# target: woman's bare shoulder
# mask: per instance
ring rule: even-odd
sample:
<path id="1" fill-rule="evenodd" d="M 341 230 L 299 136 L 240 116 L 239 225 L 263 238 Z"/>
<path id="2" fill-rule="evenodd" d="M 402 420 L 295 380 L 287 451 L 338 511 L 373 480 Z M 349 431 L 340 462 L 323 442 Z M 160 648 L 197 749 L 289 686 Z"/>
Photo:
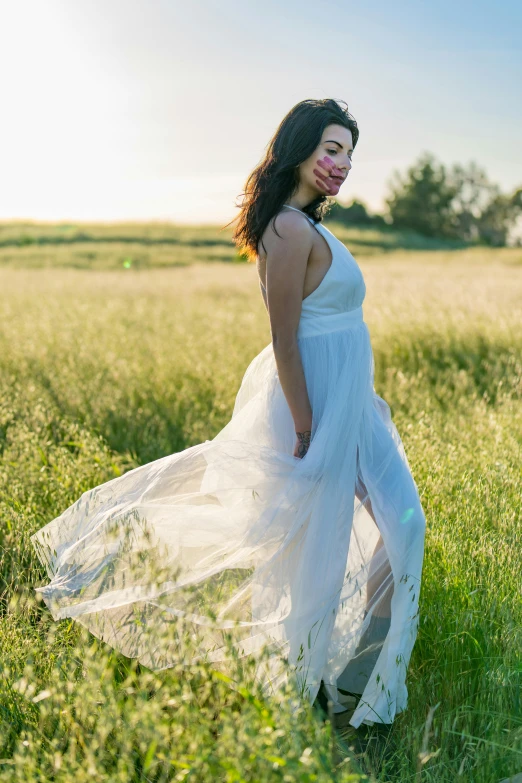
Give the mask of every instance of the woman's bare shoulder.
<path id="1" fill-rule="evenodd" d="M 304 237 L 311 235 L 311 226 L 309 221 L 306 216 L 297 212 L 283 209 L 277 213 L 269 222 L 262 235 L 257 247 L 258 257 L 266 261 L 266 253 L 273 249 L 279 248 L 282 243 L 297 241 L 302 241 Z"/>

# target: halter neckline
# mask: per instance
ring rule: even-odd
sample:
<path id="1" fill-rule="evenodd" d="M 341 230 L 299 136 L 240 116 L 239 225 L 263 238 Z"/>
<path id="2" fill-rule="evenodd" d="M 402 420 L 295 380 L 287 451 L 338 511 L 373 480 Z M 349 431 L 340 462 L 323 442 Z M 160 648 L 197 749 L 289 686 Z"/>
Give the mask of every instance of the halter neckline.
<path id="1" fill-rule="evenodd" d="M 285 206 L 300 212 L 308 217 L 309 217 L 306 213 L 301 210 L 296 208 L 292 206 L 287 204 L 283 204 L 283 206 Z"/>

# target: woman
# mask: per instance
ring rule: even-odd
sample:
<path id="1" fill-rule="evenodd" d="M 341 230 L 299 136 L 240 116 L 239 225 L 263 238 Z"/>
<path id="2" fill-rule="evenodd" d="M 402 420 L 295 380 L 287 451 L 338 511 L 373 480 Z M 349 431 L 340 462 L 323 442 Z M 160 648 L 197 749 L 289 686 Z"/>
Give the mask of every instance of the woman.
<path id="1" fill-rule="evenodd" d="M 356 705 L 350 724 L 390 723 L 407 705 L 406 672 L 418 627 L 418 605 L 424 547 L 425 517 L 401 441 L 386 402 L 375 393 L 373 353 L 361 308 L 366 289 L 361 271 L 349 251 L 321 222 L 328 201 L 348 175 L 359 133 L 355 119 L 336 100 L 301 101 L 282 120 L 261 163 L 249 177 L 234 239 L 252 261 L 255 257 L 273 339 L 249 364 L 237 394 L 231 420 L 214 438 L 138 468 L 84 493 L 73 505 L 32 537 L 51 582 L 39 590 L 55 618 L 73 617 L 114 648 L 156 670 L 181 662 L 174 643 L 160 649 L 158 639 L 179 622 L 197 638 L 191 662 L 202 658 L 226 670 L 225 631 L 238 656 L 263 661 L 256 674 L 266 693 L 274 693 L 292 676 L 303 697 L 313 702 L 322 683 L 337 713 Z"/>

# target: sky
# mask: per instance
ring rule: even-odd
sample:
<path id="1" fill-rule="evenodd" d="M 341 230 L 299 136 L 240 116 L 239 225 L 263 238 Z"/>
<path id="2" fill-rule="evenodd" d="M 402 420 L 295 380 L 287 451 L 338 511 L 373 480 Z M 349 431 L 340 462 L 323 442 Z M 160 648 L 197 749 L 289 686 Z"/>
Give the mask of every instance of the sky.
<path id="1" fill-rule="evenodd" d="M 0 125 L 0 219 L 30 219 L 50 221 L 166 220 L 178 223 L 225 223 L 235 218 L 248 174 L 261 161 L 269 141 L 285 114 L 302 99 L 328 97 L 345 101 L 361 129 L 349 178 L 337 198 L 345 205 L 357 197 L 373 212 L 382 210 L 393 170 L 404 172 L 423 152 L 430 152 L 444 165 L 476 163 L 506 193 L 522 185 L 522 101 L 519 94 L 522 81 L 522 4 L 513 0 L 420 3 L 406 0 L 353 3 L 348 0 L 262 0 L 13 0 L 2 7 L 0 58 L 2 117 Z"/>

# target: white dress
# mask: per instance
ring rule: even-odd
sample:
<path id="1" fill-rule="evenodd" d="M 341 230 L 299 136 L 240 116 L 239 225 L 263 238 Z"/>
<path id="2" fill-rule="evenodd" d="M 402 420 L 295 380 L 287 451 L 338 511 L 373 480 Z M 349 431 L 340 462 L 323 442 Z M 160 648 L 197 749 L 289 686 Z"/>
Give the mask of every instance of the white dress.
<path id="1" fill-rule="evenodd" d="M 261 660 L 257 654 L 265 647 L 265 657 L 255 674 L 268 696 L 293 676 L 302 696 L 314 702 L 322 680 L 336 712 L 346 711 L 347 692 L 362 694 L 349 724 L 390 723 L 407 705 L 406 673 L 418 628 L 418 608 L 424 550 L 425 517 L 399 434 L 391 418 L 389 405 L 374 392 L 374 364 L 369 332 L 361 311 L 366 289 L 361 271 L 350 251 L 325 227 L 306 216 L 328 243 L 333 258 L 319 287 L 303 301 L 297 337 L 313 415 L 310 449 L 302 459 L 293 456 L 295 428 L 279 379 L 271 342 L 248 365 L 235 400 L 232 418 L 216 437 L 137 468 L 92 489 L 31 537 L 50 582 L 38 589 L 55 619 L 74 618 L 118 651 L 154 670 L 205 660 L 227 672 L 225 632 L 239 655 Z M 174 643 L 165 648 L 153 642 L 177 621 L 194 630 L 197 647 L 191 660 L 181 659 Z"/>

